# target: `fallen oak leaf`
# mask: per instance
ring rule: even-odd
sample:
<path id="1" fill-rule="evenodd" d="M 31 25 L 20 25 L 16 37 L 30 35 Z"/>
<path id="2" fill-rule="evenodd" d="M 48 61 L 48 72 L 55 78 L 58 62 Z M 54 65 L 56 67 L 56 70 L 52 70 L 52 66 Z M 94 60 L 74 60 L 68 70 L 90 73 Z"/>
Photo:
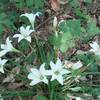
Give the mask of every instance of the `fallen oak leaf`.
<path id="1" fill-rule="evenodd" d="M 13 89 L 12 90 L 22 87 L 20 86 L 23 86 L 23 83 L 8 83 L 10 84 L 6 87 L 9 89 Z"/>
<path id="2" fill-rule="evenodd" d="M 59 11 L 60 9 L 60 5 L 59 0 L 50 0 L 51 2 L 51 6 L 54 11 Z"/>
<path id="3" fill-rule="evenodd" d="M 15 80 L 14 76 L 15 75 L 12 74 L 8 75 L 5 79 L 4 77 L 3 83 L 12 82 L 16 81 Z"/>
<path id="4" fill-rule="evenodd" d="M 16 67 L 12 69 L 12 72 L 18 74 L 20 73 L 20 67 Z"/>
<path id="5" fill-rule="evenodd" d="M 15 80 L 15 75 L 13 74 L 9 74 L 5 79 L 4 77 L 3 83 L 12 82 L 16 81 Z M 12 69 L 12 72 L 16 74 L 19 74 L 20 72 L 20 68 L 18 67 L 16 67 Z"/>

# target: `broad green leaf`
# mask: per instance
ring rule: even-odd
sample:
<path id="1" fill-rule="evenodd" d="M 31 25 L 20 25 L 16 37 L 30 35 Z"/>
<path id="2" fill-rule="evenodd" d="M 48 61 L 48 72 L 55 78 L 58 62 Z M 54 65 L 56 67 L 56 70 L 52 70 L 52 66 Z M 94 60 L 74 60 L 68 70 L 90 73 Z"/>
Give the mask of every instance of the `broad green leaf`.
<path id="1" fill-rule="evenodd" d="M 84 2 L 88 3 L 92 3 L 92 0 L 84 0 Z"/>
<path id="2" fill-rule="evenodd" d="M 28 7 L 32 7 L 34 3 L 34 0 L 26 0 L 27 5 Z"/>
<path id="3" fill-rule="evenodd" d="M 25 4 L 24 0 L 16 0 L 16 6 L 21 9 L 25 6 Z"/>
<path id="4" fill-rule="evenodd" d="M 87 26 L 87 32 L 92 34 L 96 34 L 100 32 L 100 29 L 96 26 L 96 22 L 91 18 L 89 18 Z"/>
<path id="5" fill-rule="evenodd" d="M 69 20 L 62 22 L 59 26 L 61 31 L 64 32 L 66 32 L 72 34 L 74 36 L 79 36 L 80 35 L 82 31 L 81 30 L 81 25 L 80 20 Z"/>
<path id="6" fill-rule="evenodd" d="M 69 0 L 70 5 L 75 8 L 79 6 L 79 1 L 77 0 Z"/>
<path id="7" fill-rule="evenodd" d="M 70 20 L 65 22 L 67 23 L 66 27 L 68 30 L 68 32 L 75 36 L 80 35 L 81 31 L 81 27 L 80 20 Z"/>
<path id="8" fill-rule="evenodd" d="M 36 100 L 47 100 L 45 96 L 37 96 Z"/>
<path id="9" fill-rule="evenodd" d="M 34 2 L 35 8 L 38 9 L 43 8 L 44 4 L 44 0 L 40 0 L 36 1 L 38 0 L 33 0 Z"/>

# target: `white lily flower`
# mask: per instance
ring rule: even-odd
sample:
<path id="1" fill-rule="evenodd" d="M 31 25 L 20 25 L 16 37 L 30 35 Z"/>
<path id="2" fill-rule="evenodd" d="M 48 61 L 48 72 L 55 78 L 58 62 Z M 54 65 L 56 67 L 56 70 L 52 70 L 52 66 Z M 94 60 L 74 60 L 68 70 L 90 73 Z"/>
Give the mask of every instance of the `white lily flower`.
<path id="1" fill-rule="evenodd" d="M 54 30 L 56 28 L 58 23 L 57 18 L 58 17 L 54 17 L 53 24 Z"/>
<path id="2" fill-rule="evenodd" d="M 51 68 L 50 75 L 52 75 L 51 81 L 55 80 L 56 79 L 62 86 L 63 84 L 63 75 L 66 74 L 70 73 L 71 72 L 66 69 L 64 69 L 64 65 L 63 67 L 61 60 L 59 58 L 56 63 L 55 65 L 51 60 L 50 64 Z"/>
<path id="3" fill-rule="evenodd" d="M 72 67 L 73 71 L 74 70 L 80 69 L 83 65 L 81 61 L 77 61 L 79 62 L 74 63 Z"/>
<path id="4" fill-rule="evenodd" d="M 55 33 L 55 36 L 58 37 L 57 25 L 58 25 L 57 17 L 55 15 L 53 22 L 53 29 Z"/>
<path id="5" fill-rule="evenodd" d="M 5 44 L 1 44 L 1 49 L 4 49 L 0 51 L 0 57 L 4 56 L 6 53 L 11 52 L 21 52 L 19 51 L 13 47 L 14 46 L 10 43 L 13 41 L 9 40 L 9 36 L 6 40 L 6 43 Z"/>
<path id="6" fill-rule="evenodd" d="M 14 38 L 18 37 L 18 42 L 19 42 L 23 39 L 25 39 L 30 42 L 31 42 L 31 36 L 30 35 L 33 31 L 34 33 L 34 30 L 30 30 L 30 26 L 27 26 L 25 29 L 23 26 L 19 28 L 21 29 L 19 30 L 21 34 L 16 34 L 13 36 Z"/>
<path id="7" fill-rule="evenodd" d="M 92 42 L 94 43 L 90 43 L 90 45 L 92 49 L 90 49 L 90 51 L 95 53 L 95 55 L 100 55 L 100 47 L 98 43 L 96 42 Z"/>
<path id="8" fill-rule="evenodd" d="M 40 69 L 38 70 L 34 68 L 31 69 L 31 73 L 29 73 L 28 78 L 32 80 L 33 81 L 29 84 L 31 85 L 35 85 L 41 82 L 43 82 L 47 84 L 48 84 L 48 81 L 45 75 L 45 67 L 44 69 L 45 63 L 43 63 L 40 67 Z"/>
<path id="9" fill-rule="evenodd" d="M 0 57 L 0 72 L 4 73 L 3 65 L 4 67 L 4 64 L 8 61 L 5 59 L 2 60 Z M 1 99 L 0 98 L 0 100 L 1 100 Z"/>
<path id="10" fill-rule="evenodd" d="M 65 63 L 65 68 L 67 68 L 75 70 L 80 69 L 83 65 L 81 61 L 79 60 L 78 62 L 74 63 L 66 60 Z"/>
<path id="11" fill-rule="evenodd" d="M 38 12 L 35 14 L 31 13 L 27 13 L 20 15 L 23 16 L 27 17 L 30 22 L 32 26 L 33 30 L 35 30 L 34 26 L 35 22 L 36 16 L 38 16 L 42 13 Z"/>

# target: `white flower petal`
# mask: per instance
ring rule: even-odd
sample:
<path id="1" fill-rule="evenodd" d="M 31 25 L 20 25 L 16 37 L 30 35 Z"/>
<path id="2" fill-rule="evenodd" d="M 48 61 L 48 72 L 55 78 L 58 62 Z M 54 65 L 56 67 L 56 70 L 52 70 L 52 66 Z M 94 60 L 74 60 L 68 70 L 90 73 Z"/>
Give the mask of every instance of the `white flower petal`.
<path id="1" fill-rule="evenodd" d="M 63 85 L 63 77 L 61 76 L 60 75 L 57 79 L 58 82 L 62 85 Z"/>
<path id="2" fill-rule="evenodd" d="M 29 73 L 28 75 L 28 79 L 34 79 L 33 76 L 35 75 L 33 73 Z"/>
<path id="3" fill-rule="evenodd" d="M 50 65 L 51 69 L 55 70 L 56 69 L 56 65 L 51 61 L 50 60 Z"/>
<path id="4" fill-rule="evenodd" d="M 53 74 L 52 71 L 53 70 L 45 70 L 44 73 L 44 75 L 51 76 Z"/>
<path id="5" fill-rule="evenodd" d="M 37 16 L 42 15 L 42 13 L 40 12 L 38 12 L 34 15 Z"/>
<path id="6" fill-rule="evenodd" d="M 61 72 L 62 75 L 67 74 L 71 73 L 70 72 L 70 71 L 66 69 L 62 69 Z"/>
<path id="7" fill-rule="evenodd" d="M 0 72 L 4 73 L 4 71 L 3 66 L 0 66 Z"/>
<path id="8" fill-rule="evenodd" d="M 44 77 L 44 79 L 42 81 L 47 84 L 48 84 L 48 81 L 46 77 Z"/>
<path id="9" fill-rule="evenodd" d="M 95 50 L 93 49 L 88 50 L 91 52 L 94 52 L 95 54 Z"/>
<path id="10" fill-rule="evenodd" d="M 57 67 L 62 68 L 63 67 L 62 64 L 61 60 L 59 58 L 56 63 L 56 67 L 59 68 Z"/>
<path id="11" fill-rule="evenodd" d="M 27 41 L 31 42 L 31 37 L 29 36 L 25 38 Z"/>
<path id="12" fill-rule="evenodd" d="M 57 17 L 54 17 L 53 23 L 53 27 L 56 28 L 57 26 L 58 20 L 57 22 Z"/>
<path id="13" fill-rule="evenodd" d="M 90 43 L 90 45 L 92 49 L 90 49 L 90 52 L 94 52 L 96 56 L 97 55 L 100 55 L 100 47 L 98 43 L 96 42 L 92 42 L 94 43 Z"/>
<path id="14" fill-rule="evenodd" d="M 34 75 L 33 78 L 35 76 L 39 76 L 40 74 L 39 70 L 38 70 L 34 68 L 32 68 L 31 71 Z"/>
<path id="15" fill-rule="evenodd" d="M 53 80 L 57 79 L 57 76 L 53 75 L 52 76 L 52 77 L 50 81 L 54 81 Z"/>
<path id="16" fill-rule="evenodd" d="M 73 65 L 72 68 L 74 70 L 81 68 L 83 66 L 81 62 L 79 61 Z"/>
<path id="17" fill-rule="evenodd" d="M 94 49 L 100 48 L 99 47 L 99 46 L 97 42 L 92 42 L 94 43 L 90 43 L 90 46 Z"/>
<path id="18" fill-rule="evenodd" d="M 40 67 L 40 69 L 39 69 L 41 73 L 44 73 L 45 70 L 44 66 L 45 68 L 45 63 L 43 63 Z"/>
<path id="19" fill-rule="evenodd" d="M 24 31 L 25 30 L 23 26 L 20 27 L 20 32 L 23 33 Z"/>
<path id="20" fill-rule="evenodd" d="M 6 48 L 5 44 L 1 44 L 1 49 L 5 49 Z"/>
<path id="21" fill-rule="evenodd" d="M 16 38 L 22 36 L 20 34 L 16 34 L 12 37 Z"/>
<path id="22" fill-rule="evenodd" d="M 27 26 L 26 29 L 28 32 L 30 30 L 30 26 Z"/>
<path id="23" fill-rule="evenodd" d="M 9 40 L 9 36 L 6 40 L 6 44 L 8 48 L 7 49 L 11 50 L 9 49 L 13 48 L 12 43 L 11 45 L 11 40 Z"/>
<path id="24" fill-rule="evenodd" d="M 1 52 L 0 50 L 0 57 L 4 56 L 7 52 L 6 50 L 2 50 Z"/>
<path id="25" fill-rule="evenodd" d="M 9 38 L 9 36 L 8 38 L 7 36 L 6 43 L 11 43 L 12 42 Z"/>
<path id="26" fill-rule="evenodd" d="M 24 39 L 21 35 L 18 39 L 18 43 L 23 39 Z"/>
<path id="27" fill-rule="evenodd" d="M 0 63 L 2 66 L 9 60 L 3 59 L 1 62 L 3 63 Z"/>
<path id="28" fill-rule="evenodd" d="M 39 80 L 35 80 L 37 79 L 33 80 L 32 81 L 30 84 L 32 86 L 37 84 L 41 81 Z"/>
<path id="29" fill-rule="evenodd" d="M 8 61 L 5 59 L 2 60 L 0 57 L 0 72 L 4 73 L 3 65 L 4 67 L 4 64 Z"/>

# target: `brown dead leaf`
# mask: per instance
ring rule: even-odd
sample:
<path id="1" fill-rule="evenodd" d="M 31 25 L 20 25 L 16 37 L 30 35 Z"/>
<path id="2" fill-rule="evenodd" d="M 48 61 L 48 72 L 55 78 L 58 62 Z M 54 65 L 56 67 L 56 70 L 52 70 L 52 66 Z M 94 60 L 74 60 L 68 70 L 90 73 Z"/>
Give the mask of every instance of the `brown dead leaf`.
<path id="1" fill-rule="evenodd" d="M 8 75 L 5 79 L 4 77 L 3 83 L 12 82 L 16 81 L 15 80 L 14 76 L 15 75 L 12 74 Z"/>
<path id="2" fill-rule="evenodd" d="M 12 82 L 16 81 L 15 80 L 15 75 L 13 74 L 9 74 L 5 79 L 4 77 L 3 83 Z M 20 70 L 20 68 L 18 67 L 16 67 L 12 69 L 12 72 L 18 74 L 19 74 Z"/>
<path id="3" fill-rule="evenodd" d="M 59 11 L 60 9 L 60 5 L 59 0 L 50 0 L 51 2 L 51 6 L 54 11 Z"/>
<path id="4" fill-rule="evenodd" d="M 13 90 L 21 87 L 22 85 L 23 87 L 23 83 L 10 83 L 7 88 L 9 89 L 13 89 Z"/>
<path id="5" fill-rule="evenodd" d="M 18 67 L 16 67 L 12 69 L 12 72 L 18 74 L 20 73 L 20 68 Z"/>
<path id="6" fill-rule="evenodd" d="M 58 0 L 60 4 L 64 5 L 68 3 L 68 0 Z"/>
<path id="7" fill-rule="evenodd" d="M 36 96 L 33 96 L 32 100 L 36 100 Z"/>
<path id="8" fill-rule="evenodd" d="M 65 67 L 66 68 L 70 68 L 68 69 L 72 68 L 72 67 L 74 63 L 66 60 L 64 63 Z"/>

